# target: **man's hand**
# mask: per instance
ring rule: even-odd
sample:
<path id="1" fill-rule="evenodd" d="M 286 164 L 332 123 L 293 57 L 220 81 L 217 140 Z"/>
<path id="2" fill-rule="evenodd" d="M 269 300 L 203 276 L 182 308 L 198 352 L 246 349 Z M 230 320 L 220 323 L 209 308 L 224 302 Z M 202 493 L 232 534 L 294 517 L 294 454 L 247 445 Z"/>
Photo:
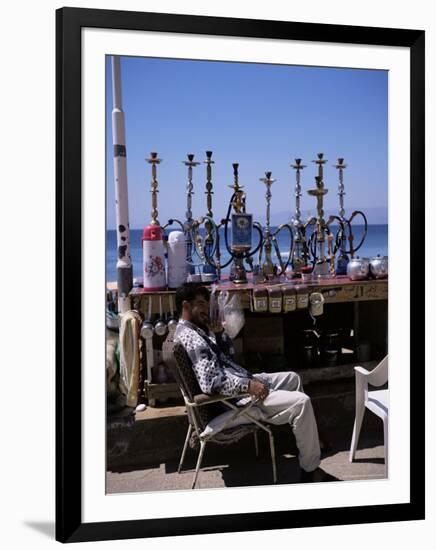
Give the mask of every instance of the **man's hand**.
<path id="1" fill-rule="evenodd" d="M 262 401 L 267 397 L 269 392 L 269 388 L 266 385 L 259 381 L 255 379 L 251 379 L 249 382 L 248 391 L 248 393 L 252 396 L 261 400 Z"/>

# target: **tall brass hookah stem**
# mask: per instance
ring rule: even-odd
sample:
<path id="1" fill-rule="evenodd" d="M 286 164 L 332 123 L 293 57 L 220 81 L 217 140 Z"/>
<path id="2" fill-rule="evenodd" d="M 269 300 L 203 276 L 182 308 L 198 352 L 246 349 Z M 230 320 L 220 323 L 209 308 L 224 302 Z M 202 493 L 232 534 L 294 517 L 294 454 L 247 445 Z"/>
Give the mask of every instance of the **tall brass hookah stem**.
<path id="1" fill-rule="evenodd" d="M 233 189 L 234 193 L 234 198 L 232 202 L 232 207 L 235 213 L 245 213 L 245 194 L 243 191 L 243 186 L 239 186 L 239 176 L 238 171 L 239 163 L 232 163 L 233 170 L 233 174 L 234 180 L 233 185 L 228 185 L 229 188 Z"/>
<path id="2" fill-rule="evenodd" d="M 305 227 L 301 220 L 301 209 L 300 209 L 302 193 L 301 188 L 301 170 L 307 166 L 302 164 L 301 165 L 302 159 L 297 158 L 291 166 L 296 171 L 295 196 L 295 216 L 293 221 L 294 233 L 294 243 L 292 257 L 292 262 L 293 268 L 297 273 L 304 266 L 307 264 L 307 258 L 305 236 Z"/>
<path id="3" fill-rule="evenodd" d="M 344 201 L 345 191 L 343 180 L 343 170 L 348 166 L 344 162 L 344 158 L 338 158 L 338 161 L 336 165 L 334 165 L 338 170 L 339 177 L 338 192 L 340 206 L 339 215 L 341 219 L 344 219 L 345 215 Z"/>
<path id="4" fill-rule="evenodd" d="M 338 193 L 340 206 L 339 215 L 341 221 L 344 225 L 347 224 L 349 228 L 348 237 L 350 253 L 352 258 L 354 257 L 354 253 L 353 246 L 354 236 L 351 230 L 351 225 L 345 217 L 344 199 L 345 193 L 345 189 L 343 179 L 343 170 L 348 166 L 344 162 L 344 158 L 338 158 L 338 162 L 334 165 L 338 172 L 339 179 L 338 188 Z M 346 252 L 346 248 L 343 246 L 340 247 Z"/>
<path id="5" fill-rule="evenodd" d="M 323 153 L 318 153 L 316 160 L 312 161 L 318 165 L 318 176 L 315 177 L 316 184 L 316 188 L 308 190 L 309 194 L 316 197 L 317 201 L 317 217 L 315 220 L 311 219 L 310 221 L 315 221 L 315 229 L 314 233 L 316 240 L 316 244 L 315 249 L 311 251 L 316 257 L 316 262 L 314 266 L 314 275 L 318 277 L 329 277 L 329 269 L 326 264 L 325 245 L 326 239 L 325 235 L 328 229 L 324 217 L 323 203 L 324 195 L 328 193 L 328 189 L 324 188 L 323 175 L 323 166 L 327 161 L 324 157 Z M 319 252 L 318 254 L 316 248 L 318 248 Z"/>
<path id="6" fill-rule="evenodd" d="M 274 266 L 271 255 L 272 245 L 270 226 L 270 204 L 272 196 L 271 187 L 276 180 L 271 178 L 272 172 L 265 172 L 265 178 L 260 178 L 260 181 L 266 185 L 266 219 L 265 230 L 263 238 L 263 245 L 260 249 L 259 260 L 261 260 L 262 248 L 265 250 L 265 260 L 262 266 L 262 273 L 265 278 L 272 277 L 274 274 Z"/>
<path id="7" fill-rule="evenodd" d="M 146 159 L 147 162 L 152 165 L 152 179 L 151 183 L 152 205 L 151 218 L 150 225 L 154 225 L 159 226 L 160 224 L 158 219 L 157 200 L 158 187 L 157 174 L 157 165 L 161 163 L 162 159 L 159 159 L 156 152 L 150 153 L 150 158 Z"/>
<path id="8" fill-rule="evenodd" d="M 204 162 L 206 165 L 206 195 L 207 211 L 206 215 L 211 218 L 213 218 L 212 205 L 213 186 L 212 181 L 212 165 L 215 162 L 211 159 L 213 152 L 211 151 L 206 151 L 206 159 Z"/>
<path id="9" fill-rule="evenodd" d="M 345 193 L 343 179 L 343 171 L 347 166 L 344 162 L 344 158 L 338 158 L 337 164 L 334 165 L 338 171 L 339 177 L 339 182 L 338 191 L 340 206 L 338 222 L 339 221 L 343 231 L 345 231 L 345 227 L 348 227 L 348 237 L 341 237 L 340 247 L 342 255 L 342 259 L 348 263 L 348 259 L 347 254 L 350 254 L 351 258 L 354 258 L 354 254 L 358 251 L 363 244 L 367 235 L 368 223 L 364 212 L 359 210 L 355 210 L 348 219 L 345 217 L 344 198 Z M 364 226 L 364 231 L 359 243 L 355 244 L 354 241 L 355 238 L 352 227 L 352 222 L 357 216 L 361 216 Z M 349 250 L 346 249 L 346 243 L 347 239 L 349 244 Z"/>
<path id="10" fill-rule="evenodd" d="M 346 274 L 349 261 L 346 248 L 346 242 L 347 238 L 344 234 L 346 224 L 349 230 L 348 238 L 351 253 L 353 253 L 353 244 L 354 236 L 351 230 L 351 227 L 345 217 L 344 199 L 345 191 L 343 179 L 343 171 L 347 166 L 344 162 L 344 158 L 338 158 L 335 167 L 338 171 L 339 181 L 338 185 L 339 207 L 339 217 L 338 221 L 340 225 L 339 234 L 340 238 L 338 244 L 340 252 L 337 263 L 337 270 L 339 274 L 344 275 Z"/>
<path id="11" fill-rule="evenodd" d="M 212 158 L 213 151 L 206 151 L 206 159 L 204 162 L 206 165 L 206 203 L 207 209 L 206 216 L 211 219 L 213 219 L 212 203 L 213 188 L 212 179 L 212 165 L 214 162 Z M 217 259 L 216 263 L 211 257 L 212 262 L 204 266 L 203 271 L 205 273 L 216 273 L 219 280 L 221 274 L 219 242 L 216 242 L 216 253 Z M 206 260 L 207 262 L 208 253 L 213 247 L 212 226 L 210 222 L 206 219 L 205 226 L 206 233 L 205 242 L 205 250 Z M 216 231 L 216 239 L 219 240 L 218 231 Z"/>
<path id="12" fill-rule="evenodd" d="M 186 190 L 187 199 L 186 216 L 185 224 L 188 231 L 192 228 L 193 219 L 192 214 L 192 195 L 194 194 L 193 187 L 193 167 L 197 166 L 201 163 L 194 161 L 194 154 L 188 154 L 187 156 L 188 160 L 182 161 L 188 169 L 188 174 Z"/>
<path id="13" fill-rule="evenodd" d="M 187 156 L 188 160 L 183 161 L 188 170 L 188 176 L 186 189 L 187 201 L 186 214 L 185 212 L 186 217 L 184 225 L 184 230 L 186 237 L 187 254 L 188 268 L 191 274 L 195 272 L 195 268 L 192 264 L 192 229 L 194 221 L 192 215 L 192 195 L 194 194 L 193 187 L 193 167 L 198 166 L 199 162 L 194 161 L 194 154 L 188 154 Z"/>

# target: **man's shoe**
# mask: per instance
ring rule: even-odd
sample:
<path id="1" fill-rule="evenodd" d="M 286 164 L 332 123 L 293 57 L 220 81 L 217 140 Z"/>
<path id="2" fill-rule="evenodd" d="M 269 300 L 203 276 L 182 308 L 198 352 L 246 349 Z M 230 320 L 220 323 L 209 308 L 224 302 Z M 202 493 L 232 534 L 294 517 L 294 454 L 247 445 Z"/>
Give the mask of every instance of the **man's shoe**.
<path id="1" fill-rule="evenodd" d="M 324 456 L 332 451 L 332 445 L 326 440 L 324 440 L 320 439 L 320 444 L 321 456 Z"/>
<path id="2" fill-rule="evenodd" d="M 321 469 L 317 467 L 315 470 L 308 472 L 302 469 L 301 468 L 299 483 L 312 483 L 323 482 L 328 481 L 328 474 Z"/>

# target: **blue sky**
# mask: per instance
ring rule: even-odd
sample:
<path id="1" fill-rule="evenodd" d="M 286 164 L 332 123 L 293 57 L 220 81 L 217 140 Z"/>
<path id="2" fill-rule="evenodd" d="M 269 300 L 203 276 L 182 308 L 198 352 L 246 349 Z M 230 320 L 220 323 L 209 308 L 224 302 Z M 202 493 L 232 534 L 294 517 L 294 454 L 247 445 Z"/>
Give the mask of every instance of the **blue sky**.
<path id="1" fill-rule="evenodd" d="M 316 165 L 311 162 L 319 151 L 330 161 L 325 165 L 325 184 L 329 191 L 325 201 L 325 211 L 338 211 L 336 159 L 343 156 L 348 166 L 344 173 L 346 210 L 349 215 L 354 207 L 367 211 L 370 221 L 384 223 L 387 206 L 387 158 L 388 73 L 383 71 L 197 61 L 131 57 L 121 57 L 123 108 L 125 113 L 130 222 L 130 228 L 141 228 L 149 224 L 151 207 L 150 189 L 151 169 L 144 159 L 155 150 L 164 161 L 158 168 L 159 194 L 159 221 L 163 224 L 172 216 L 183 220 L 186 207 L 186 168 L 182 162 L 192 152 L 198 162 L 206 159 L 205 150 L 212 150 L 215 163 L 213 171 L 214 195 L 213 209 L 216 220 L 224 217 L 231 191 L 227 186 L 232 183 L 232 163 L 240 162 L 240 181 L 247 193 L 247 210 L 254 214 L 255 219 L 263 219 L 265 211 L 265 186 L 258 181 L 268 169 L 277 180 L 272 187 L 273 196 L 271 206 L 273 221 L 289 221 L 294 211 L 294 172 L 289 166 L 297 156 L 308 166 L 302 173 L 302 211 L 315 213 L 315 200 L 305 192 L 314 186 Z M 107 212 L 108 228 L 115 228 L 115 220 L 111 113 L 112 109 L 111 66 L 109 56 L 107 62 L 106 110 L 107 118 Z M 206 213 L 205 193 L 206 167 L 203 163 L 194 169 L 193 213 L 195 217 Z"/>

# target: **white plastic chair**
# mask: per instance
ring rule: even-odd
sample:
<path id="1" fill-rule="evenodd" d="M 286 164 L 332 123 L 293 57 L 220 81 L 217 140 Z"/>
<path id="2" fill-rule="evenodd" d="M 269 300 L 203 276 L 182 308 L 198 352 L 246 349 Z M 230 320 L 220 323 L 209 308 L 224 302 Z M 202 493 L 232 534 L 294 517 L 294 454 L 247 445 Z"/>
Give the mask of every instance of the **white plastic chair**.
<path id="1" fill-rule="evenodd" d="M 384 385 L 388 380 L 388 355 L 370 372 L 360 366 L 355 366 L 356 396 L 356 412 L 349 458 L 351 463 L 355 457 L 356 451 L 365 410 L 367 408 L 383 420 L 384 430 L 385 472 L 386 477 L 388 477 L 388 411 L 389 389 L 368 391 L 368 384 L 377 387 Z"/>

